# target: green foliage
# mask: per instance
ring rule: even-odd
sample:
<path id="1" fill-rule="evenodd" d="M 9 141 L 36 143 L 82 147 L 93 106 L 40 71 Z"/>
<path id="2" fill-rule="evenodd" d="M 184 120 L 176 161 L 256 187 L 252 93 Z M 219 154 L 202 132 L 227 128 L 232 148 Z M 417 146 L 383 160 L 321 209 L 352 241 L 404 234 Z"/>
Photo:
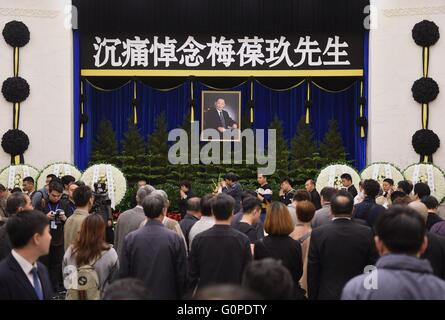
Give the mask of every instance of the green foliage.
<path id="1" fill-rule="evenodd" d="M 118 153 L 118 147 L 115 133 L 113 129 L 111 121 L 107 120 L 104 120 L 100 122 L 97 136 L 93 142 L 93 147 L 91 159 L 89 164 L 102 163 L 107 163 L 116 164 L 115 158 Z"/>
<path id="2" fill-rule="evenodd" d="M 314 133 L 312 129 L 305 121 L 304 115 L 299 121 L 297 125 L 296 135 L 293 138 L 291 142 L 290 163 L 290 177 L 295 183 L 296 187 L 302 186 L 309 177 L 314 179 L 321 165 L 316 143 L 314 140 Z"/>
<path id="3" fill-rule="evenodd" d="M 128 120 L 128 130 L 125 134 L 122 143 L 122 154 L 125 156 L 130 156 L 136 159 L 140 155 L 146 154 L 146 145 L 144 139 L 139 130 L 132 120 Z"/>
<path id="4" fill-rule="evenodd" d="M 275 155 L 276 159 L 276 169 L 275 174 L 268 179 L 271 181 L 279 182 L 280 178 L 283 177 L 288 176 L 289 172 L 289 147 L 287 142 L 284 137 L 283 129 L 281 121 L 276 114 L 273 120 L 270 124 L 269 129 L 276 130 L 276 151 Z"/>
<path id="5" fill-rule="evenodd" d="M 150 165 L 150 183 L 155 185 L 162 184 L 167 182 L 167 175 L 169 171 L 170 166 L 168 160 L 168 134 L 165 113 L 161 113 L 156 120 L 156 130 L 149 136 L 148 141 L 148 157 Z"/>
<path id="6" fill-rule="evenodd" d="M 346 154 L 341 135 L 339 131 L 337 121 L 332 119 L 329 123 L 329 129 L 325 135 L 323 140 L 320 145 L 320 154 L 323 159 L 323 165 L 327 165 L 331 163 L 340 162 L 346 162 Z"/>
<path id="7" fill-rule="evenodd" d="M 245 190 L 257 188 L 257 164 L 246 164 L 246 148 L 243 143 L 242 152 L 242 164 L 195 164 L 171 165 L 168 161 L 168 154 L 169 148 L 167 126 L 165 114 L 161 113 L 156 120 L 156 129 L 148 138 L 147 145 L 137 127 L 130 121 L 124 138 L 121 142 L 122 152 L 118 154 L 118 144 L 111 123 L 107 121 L 102 121 L 94 145 L 91 163 L 110 163 L 120 167 L 128 180 L 127 193 L 117 209 L 123 211 L 129 208 L 136 190 L 136 183 L 139 178 L 144 178 L 155 187 L 166 191 L 170 200 L 170 211 L 178 211 L 179 189 L 180 180 L 191 180 L 193 192 L 198 196 L 202 196 L 213 191 L 214 186 L 227 172 L 234 172 Z M 273 199 L 278 201 L 279 179 L 287 175 L 296 182 L 295 188 L 302 186 L 307 178 L 315 178 L 320 168 L 327 162 L 333 162 L 344 161 L 345 157 L 344 147 L 335 122 L 331 122 L 329 130 L 320 148 L 323 158 L 319 155 L 317 145 L 314 140 L 314 133 L 310 127 L 306 125 L 304 117 L 299 121 L 296 134 L 291 141 L 291 151 L 284 137 L 282 123 L 276 115 L 268 128 L 276 130 L 276 173 L 267 179 L 273 190 Z M 247 111 L 242 117 L 242 129 L 250 127 L 250 116 Z M 190 115 L 187 115 L 181 127 L 186 130 L 190 140 Z M 189 140 L 188 159 L 190 161 L 191 142 Z M 234 150 L 230 155 L 233 159 Z M 221 143 L 221 155 L 223 151 Z"/>

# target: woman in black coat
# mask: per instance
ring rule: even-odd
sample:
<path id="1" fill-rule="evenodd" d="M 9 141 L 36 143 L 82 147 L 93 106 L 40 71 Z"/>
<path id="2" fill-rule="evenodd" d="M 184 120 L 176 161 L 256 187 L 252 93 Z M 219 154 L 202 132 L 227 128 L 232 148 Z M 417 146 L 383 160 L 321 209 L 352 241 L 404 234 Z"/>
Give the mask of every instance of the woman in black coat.
<path id="1" fill-rule="evenodd" d="M 283 261 L 281 262 L 291 273 L 296 289 L 296 299 L 304 299 L 305 292 L 300 286 L 299 281 L 303 273 L 303 266 L 302 251 L 300 243 L 292 239 L 289 234 L 293 232 L 294 228 L 290 215 L 285 205 L 280 202 L 274 202 L 269 205 L 267 210 L 265 222 L 265 230 L 268 235 L 263 239 L 256 242 L 254 248 L 254 259 L 258 260 L 266 258 L 272 258 Z"/>

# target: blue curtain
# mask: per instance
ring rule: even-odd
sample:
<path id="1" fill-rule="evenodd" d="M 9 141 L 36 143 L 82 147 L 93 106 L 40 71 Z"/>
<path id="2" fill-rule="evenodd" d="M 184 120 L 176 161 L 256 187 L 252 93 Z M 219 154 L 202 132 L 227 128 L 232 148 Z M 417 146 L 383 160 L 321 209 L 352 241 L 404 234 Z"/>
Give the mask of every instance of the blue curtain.
<path id="1" fill-rule="evenodd" d="M 128 120 L 132 118 L 133 83 L 129 82 L 116 90 L 106 91 L 94 87 L 85 80 L 84 93 L 86 97 L 85 112 L 89 116 L 89 121 L 85 127 L 85 138 L 79 139 L 79 69 L 75 69 L 74 87 L 75 97 L 74 101 L 75 141 L 75 164 L 81 169 L 86 169 L 91 154 L 92 144 L 101 120 L 107 119 L 111 121 L 118 140 L 121 141 L 128 127 Z M 316 133 L 315 137 L 318 143 L 322 140 L 328 128 L 329 120 L 333 119 L 337 120 L 346 150 L 348 159 L 353 161 L 354 166 L 360 170 L 366 166 L 366 138 L 361 138 L 359 128 L 356 123 L 359 113 L 360 82 L 356 81 L 352 86 L 345 90 L 338 92 L 329 92 L 312 85 L 312 93 L 313 105 L 311 109 L 311 126 Z M 267 129 L 276 114 L 281 119 L 285 137 L 289 142 L 295 134 L 298 121 L 305 114 L 304 103 L 306 96 L 306 83 L 286 91 L 274 91 L 254 81 L 255 119 L 253 128 L 261 129 Z M 138 109 L 138 125 L 145 138 L 155 130 L 155 122 L 157 117 L 161 112 L 165 112 L 169 130 L 182 126 L 185 117 L 189 111 L 189 101 L 191 97 L 190 82 L 186 81 L 183 85 L 168 91 L 161 91 L 137 82 L 137 95 L 140 102 Z M 201 119 L 201 90 L 213 90 L 198 82 L 194 82 L 195 120 Z M 242 91 L 242 113 L 248 112 L 247 103 L 250 98 L 250 82 L 245 83 L 230 89 Z M 75 31 L 74 42 L 75 68 L 79 68 L 79 40 Z M 364 93 L 367 98 L 367 48 L 368 38 L 366 34 L 365 41 L 365 88 Z M 365 116 L 367 112 L 365 107 Z"/>

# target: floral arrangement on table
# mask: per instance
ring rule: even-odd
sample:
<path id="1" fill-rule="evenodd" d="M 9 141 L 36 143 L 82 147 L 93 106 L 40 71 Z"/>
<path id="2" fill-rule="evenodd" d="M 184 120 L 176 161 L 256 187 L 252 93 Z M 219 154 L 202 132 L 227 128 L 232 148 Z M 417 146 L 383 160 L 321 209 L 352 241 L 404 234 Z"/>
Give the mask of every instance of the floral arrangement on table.
<path id="1" fill-rule="evenodd" d="M 358 172 L 352 167 L 348 165 L 344 164 L 331 164 L 321 170 L 319 174 L 316 179 L 316 188 L 319 193 L 323 188 L 328 186 L 333 187 L 337 189 L 342 189 L 343 185 L 341 179 L 341 174 L 347 173 L 351 175 L 353 184 L 355 185 L 357 189 L 360 181 L 360 176 Z"/>
<path id="2" fill-rule="evenodd" d="M 37 189 L 44 187 L 47 175 L 52 174 L 56 175 L 57 177 L 61 178 L 66 175 L 70 175 L 74 177 L 76 181 L 80 179 L 83 173 L 73 165 L 68 163 L 61 162 L 57 162 L 47 166 L 41 171 L 39 176 L 37 180 Z"/>
<path id="3" fill-rule="evenodd" d="M 425 183 L 429 185 L 431 191 L 431 195 L 435 196 L 439 202 L 443 201 L 445 197 L 445 177 L 444 173 L 441 169 L 436 166 L 432 164 L 422 163 L 414 164 L 406 168 L 403 173 L 407 180 L 409 180 L 414 184 L 420 182 Z"/>
<path id="4" fill-rule="evenodd" d="M 82 175 L 81 179 L 87 185 L 94 189 L 94 184 L 101 184 L 103 191 L 107 193 L 108 196 L 111 201 L 111 208 L 114 210 L 117 205 L 121 202 L 125 195 L 127 188 L 127 182 L 125 177 L 123 173 L 119 169 L 112 165 L 108 164 L 97 164 L 88 168 Z"/>
<path id="5" fill-rule="evenodd" d="M 0 173 L 0 184 L 3 184 L 6 188 L 11 189 L 18 187 L 23 190 L 23 179 L 26 177 L 31 176 L 35 181 L 39 174 L 38 169 L 28 165 L 12 165 L 3 169 Z"/>
<path id="6" fill-rule="evenodd" d="M 383 186 L 383 181 L 387 178 L 393 179 L 396 186 L 398 182 L 404 180 L 405 178 L 402 173 L 397 167 L 390 163 L 384 162 L 378 162 L 372 164 L 368 166 L 362 171 L 360 175 L 362 180 L 373 179 L 377 181 Z"/>

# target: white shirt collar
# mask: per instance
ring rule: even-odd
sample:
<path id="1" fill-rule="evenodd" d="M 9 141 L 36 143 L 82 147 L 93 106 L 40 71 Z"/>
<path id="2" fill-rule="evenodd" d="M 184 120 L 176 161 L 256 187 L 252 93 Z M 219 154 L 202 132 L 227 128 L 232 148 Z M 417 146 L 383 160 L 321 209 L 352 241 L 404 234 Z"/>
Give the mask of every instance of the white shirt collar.
<path id="1" fill-rule="evenodd" d="M 140 205 L 137 205 L 136 208 L 142 209 L 144 208 Z"/>
<path id="2" fill-rule="evenodd" d="M 14 250 L 13 249 L 11 253 L 19 265 L 26 275 L 30 274 L 31 270 L 35 267 L 37 268 L 37 264 L 32 265 L 31 263 L 30 263 L 24 258 Z"/>
<path id="3" fill-rule="evenodd" d="M 344 219 L 351 220 L 351 217 L 334 217 L 333 216 L 332 221 L 339 219 Z"/>

